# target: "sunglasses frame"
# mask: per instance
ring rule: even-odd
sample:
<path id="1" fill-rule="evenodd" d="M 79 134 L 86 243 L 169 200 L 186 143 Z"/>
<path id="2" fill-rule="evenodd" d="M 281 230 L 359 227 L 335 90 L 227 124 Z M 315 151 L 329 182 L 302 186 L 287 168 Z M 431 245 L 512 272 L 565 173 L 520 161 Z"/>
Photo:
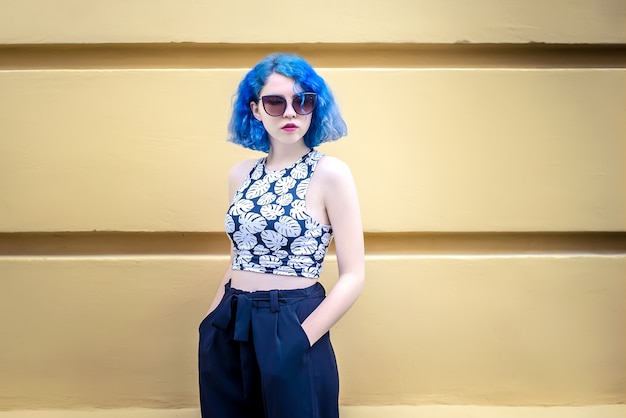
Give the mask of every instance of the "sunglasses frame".
<path id="1" fill-rule="evenodd" d="M 285 96 L 281 95 L 265 95 L 260 97 L 260 101 L 266 113 L 270 116 L 275 117 L 282 117 L 287 109 L 287 105 L 290 104 L 296 114 L 304 116 L 311 114 L 314 110 L 316 106 L 317 100 L 317 94 L 313 92 L 301 92 L 293 96 L 291 100 L 288 100 Z M 266 107 L 265 98 L 279 98 L 283 100 L 284 108 L 280 114 L 273 114 L 269 112 Z M 293 103 L 297 96 L 303 96 L 303 104 L 307 96 L 313 97 L 313 106 L 310 112 L 304 113 L 300 113 L 298 109 L 301 106 L 294 106 Z"/>

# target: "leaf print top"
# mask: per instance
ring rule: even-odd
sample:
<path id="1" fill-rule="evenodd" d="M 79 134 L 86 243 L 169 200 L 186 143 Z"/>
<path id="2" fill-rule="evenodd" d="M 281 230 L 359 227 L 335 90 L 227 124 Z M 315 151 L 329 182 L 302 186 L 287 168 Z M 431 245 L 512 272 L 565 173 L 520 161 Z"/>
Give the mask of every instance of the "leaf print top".
<path id="1" fill-rule="evenodd" d="M 313 278 L 319 278 L 324 258 L 332 238 L 332 226 L 322 224 L 313 219 L 306 210 L 306 191 L 311 177 L 322 154 L 314 149 L 310 151 L 289 167 L 275 171 L 266 170 L 266 158 L 259 159 L 236 193 L 226 215 L 225 222 L 226 231 L 233 245 L 234 254 L 233 269 L 262 273 Z"/>

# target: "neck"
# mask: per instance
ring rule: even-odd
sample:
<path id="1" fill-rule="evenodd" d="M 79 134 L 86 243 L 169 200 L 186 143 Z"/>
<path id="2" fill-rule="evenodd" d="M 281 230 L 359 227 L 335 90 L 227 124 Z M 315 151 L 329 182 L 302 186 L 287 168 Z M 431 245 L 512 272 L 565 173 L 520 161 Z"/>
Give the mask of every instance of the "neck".
<path id="1" fill-rule="evenodd" d="M 298 160 L 304 155 L 309 152 L 310 148 L 305 145 L 303 141 L 301 143 L 290 146 L 286 146 L 280 147 L 272 146 L 266 160 L 266 168 L 273 170 L 278 170 L 289 166 Z"/>

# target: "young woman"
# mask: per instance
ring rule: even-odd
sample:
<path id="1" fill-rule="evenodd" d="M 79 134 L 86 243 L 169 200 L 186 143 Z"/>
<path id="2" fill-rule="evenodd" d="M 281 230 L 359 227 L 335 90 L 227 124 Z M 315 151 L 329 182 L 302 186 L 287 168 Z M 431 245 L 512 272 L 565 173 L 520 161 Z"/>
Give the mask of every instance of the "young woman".
<path id="1" fill-rule="evenodd" d="M 229 173 L 230 204 L 225 219 L 226 231 L 232 242 L 231 261 L 205 318 L 200 324 L 199 361 L 200 398 L 203 418 L 337 418 L 339 385 L 336 361 L 329 337 L 329 330 L 348 310 L 360 295 L 364 282 L 364 246 L 360 211 L 355 185 L 349 168 L 341 160 L 321 154 L 314 147 L 324 142 L 338 139 L 348 132 L 331 93 L 325 82 L 304 59 L 290 54 L 274 54 L 263 59 L 240 81 L 229 129 L 231 142 L 267 153 L 266 158 L 244 161 L 234 166 Z M 334 235 L 339 278 L 327 296 L 318 279 L 328 247 Z"/>

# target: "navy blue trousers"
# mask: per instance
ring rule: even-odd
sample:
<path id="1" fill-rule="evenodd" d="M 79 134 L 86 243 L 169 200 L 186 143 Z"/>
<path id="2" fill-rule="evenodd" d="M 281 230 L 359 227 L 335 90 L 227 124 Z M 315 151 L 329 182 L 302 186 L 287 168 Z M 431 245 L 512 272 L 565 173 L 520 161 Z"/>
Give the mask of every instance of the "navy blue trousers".
<path id="1" fill-rule="evenodd" d="M 218 306 L 199 325 L 199 380 L 202 418 L 339 418 L 338 403 L 339 381 L 335 356 L 328 333 L 311 347 L 300 323 L 325 299 L 325 289 L 318 283 L 306 289 L 247 292 L 231 288 L 230 283 L 226 285 L 225 295 Z"/>

